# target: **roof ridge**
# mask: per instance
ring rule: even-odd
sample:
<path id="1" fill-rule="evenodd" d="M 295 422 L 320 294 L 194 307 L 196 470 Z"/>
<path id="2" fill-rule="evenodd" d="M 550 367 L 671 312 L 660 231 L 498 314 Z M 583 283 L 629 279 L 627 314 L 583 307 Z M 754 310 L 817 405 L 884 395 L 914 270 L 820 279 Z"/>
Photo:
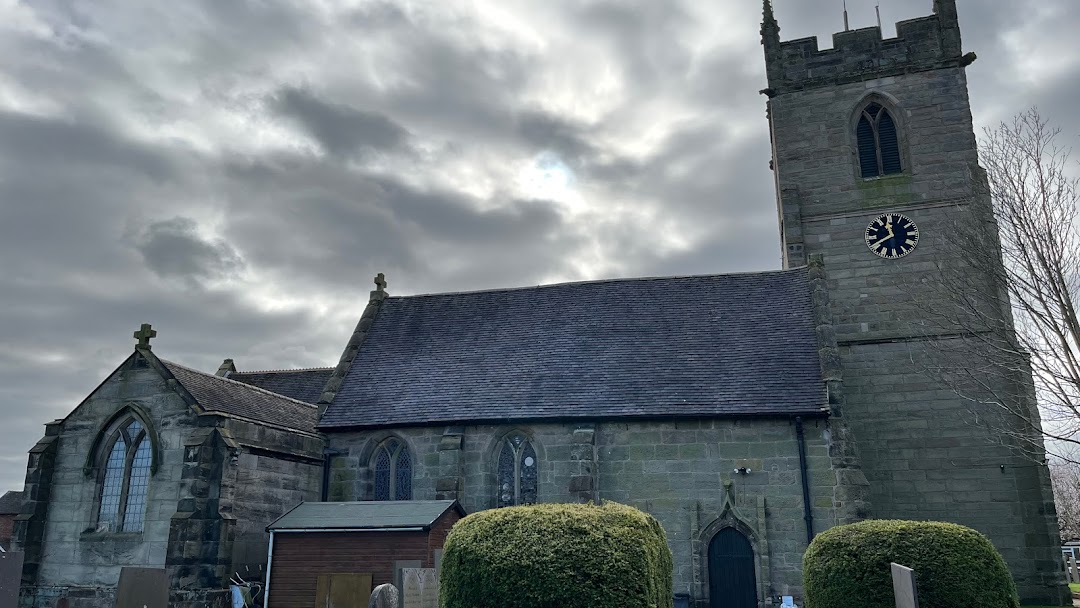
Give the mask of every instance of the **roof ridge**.
<path id="1" fill-rule="evenodd" d="M 318 409 L 316 405 L 308 403 L 253 385 L 208 373 L 170 361 L 162 359 L 162 362 L 167 365 L 174 365 L 184 370 L 204 376 L 219 381 L 237 386 L 247 390 L 251 390 L 262 393 L 304 406 L 310 409 Z"/>
<path id="2" fill-rule="evenodd" d="M 727 277 L 741 277 L 753 275 L 772 275 L 795 274 L 799 271 L 806 271 L 807 266 L 798 266 L 792 268 L 761 271 L 749 271 L 694 275 L 664 275 L 640 277 L 611 278 L 561 282 L 528 286 L 442 292 L 434 292 L 408 295 L 388 296 L 387 299 L 401 299 L 489 293 L 516 292 L 570 286 L 654 281 L 688 279 L 705 279 Z"/>
<path id="3" fill-rule="evenodd" d="M 281 369 L 256 370 L 230 372 L 229 376 L 248 374 L 288 373 L 315 371 L 333 371 L 335 367 L 313 367 L 309 368 Z"/>

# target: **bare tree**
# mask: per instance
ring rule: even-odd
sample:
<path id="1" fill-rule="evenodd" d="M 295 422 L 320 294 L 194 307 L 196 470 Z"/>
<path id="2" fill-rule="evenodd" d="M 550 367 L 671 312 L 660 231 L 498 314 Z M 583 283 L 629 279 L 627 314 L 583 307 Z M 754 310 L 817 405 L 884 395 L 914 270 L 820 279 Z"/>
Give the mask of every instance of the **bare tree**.
<path id="1" fill-rule="evenodd" d="M 1080 540 L 1080 467 L 1074 463 L 1056 461 L 1050 464 L 1050 474 L 1052 482 L 1060 536 L 1063 541 Z"/>
<path id="2" fill-rule="evenodd" d="M 1080 425 L 1080 317 L 1075 306 L 1080 286 L 1080 231 L 1077 224 L 1078 180 L 1070 175 L 1069 150 L 1058 145 L 1059 129 L 1053 129 L 1035 108 L 994 129 L 985 131 L 979 155 L 986 172 L 976 202 L 959 210 L 943 244 L 949 254 L 941 257 L 934 282 L 940 288 L 920 306 L 933 354 L 923 363 L 967 402 L 980 423 L 991 424 L 1002 441 L 1041 461 L 1048 452 L 1068 462 L 1077 463 Z"/>

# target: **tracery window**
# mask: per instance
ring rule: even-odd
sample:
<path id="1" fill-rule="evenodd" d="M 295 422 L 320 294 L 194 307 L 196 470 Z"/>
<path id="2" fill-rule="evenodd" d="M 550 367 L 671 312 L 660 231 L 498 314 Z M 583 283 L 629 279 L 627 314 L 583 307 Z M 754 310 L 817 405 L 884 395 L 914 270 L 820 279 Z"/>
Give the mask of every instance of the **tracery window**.
<path id="1" fill-rule="evenodd" d="M 515 432 L 508 436 L 502 443 L 497 466 L 498 494 L 498 507 L 535 504 L 537 500 L 537 457 L 534 448 L 523 433 Z"/>
<path id="2" fill-rule="evenodd" d="M 856 127 L 856 135 L 861 176 L 867 178 L 899 173 L 903 171 L 897 126 L 889 111 L 877 103 L 870 103 L 862 111 Z"/>
<path id="3" fill-rule="evenodd" d="M 374 456 L 374 500 L 412 500 L 412 462 L 410 453 L 404 441 L 396 438 L 389 438 L 376 448 Z"/>
<path id="4" fill-rule="evenodd" d="M 152 460 L 152 445 L 146 429 L 139 420 L 128 415 L 111 426 L 102 445 L 100 465 L 101 469 L 97 521 L 97 530 L 105 532 L 142 532 Z"/>

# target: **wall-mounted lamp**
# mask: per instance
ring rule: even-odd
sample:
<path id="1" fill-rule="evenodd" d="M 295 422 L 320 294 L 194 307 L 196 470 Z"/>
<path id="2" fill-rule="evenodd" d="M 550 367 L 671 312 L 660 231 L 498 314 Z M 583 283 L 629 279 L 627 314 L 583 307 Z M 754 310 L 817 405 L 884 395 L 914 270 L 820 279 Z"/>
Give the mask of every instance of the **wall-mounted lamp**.
<path id="1" fill-rule="evenodd" d="M 747 475 L 753 472 L 752 471 L 751 469 L 746 467 L 739 467 L 734 469 L 734 473 L 742 475 Z"/>

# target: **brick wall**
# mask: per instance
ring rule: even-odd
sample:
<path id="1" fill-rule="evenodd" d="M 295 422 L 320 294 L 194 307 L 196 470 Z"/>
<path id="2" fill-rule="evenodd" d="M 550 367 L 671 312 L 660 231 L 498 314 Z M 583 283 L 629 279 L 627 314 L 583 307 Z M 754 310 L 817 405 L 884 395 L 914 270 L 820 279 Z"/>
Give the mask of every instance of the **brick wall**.
<path id="1" fill-rule="evenodd" d="M 10 548 L 10 544 L 13 537 L 15 515 L 0 514 L 0 546 L 2 546 L 6 549 Z"/>

